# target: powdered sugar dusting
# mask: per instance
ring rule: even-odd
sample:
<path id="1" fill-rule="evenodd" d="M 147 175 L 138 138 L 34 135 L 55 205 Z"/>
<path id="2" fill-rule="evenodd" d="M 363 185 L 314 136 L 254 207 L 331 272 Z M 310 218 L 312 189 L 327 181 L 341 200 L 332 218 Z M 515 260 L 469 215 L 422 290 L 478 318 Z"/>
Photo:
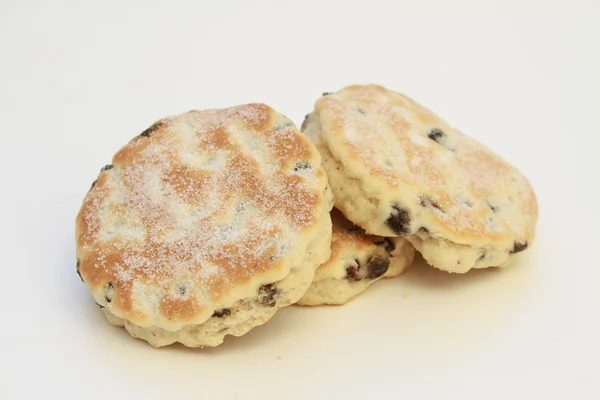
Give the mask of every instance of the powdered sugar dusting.
<path id="1" fill-rule="evenodd" d="M 270 268 L 295 247 L 294 243 L 305 228 L 313 226 L 323 204 L 322 193 L 325 181 L 309 171 L 299 174 L 293 169 L 297 162 L 307 162 L 317 167 L 314 150 L 294 127 L 280 122 L 289 121 L 262 105 L 249 105 L 222 110 L 195 111 L 173 118 L 150 136 L 135 139 L 115 156 L 114 168 L 102 173 L 100 184 L 87 196 L 80 216 L 86 223 L 80 234 L 90 255 L 82 260 L 82 272 L 103 276 L 115 284 L 117 296 L 112 305 L 119 304 L 126 310 L 128 303 L 135 312 L 170 318 L 184 317 L 213 302 L 232 285 Z M 254 143 L 255 151 L 247 151 L 249 142 Z M 262 168 L 266 162 L 273 167 Z"/>
<path id="2" fill-rule="evenodd" d="M 372 182 L 379 176 L 389 187 L 402 189 L 403 205 L 430 219 L 430 227 L 434 225 L 447 236 L 455 234 L 481 237 L 492 237 L 500 235 L 510 238 L 523 236 L 537 214 L 537 203 L 533 192 L 525 177 L 486 147 L 453 128 L 429 110 L 405 96 L 375 85 L 357 86 L 348 87 L 336 93 L 323 97 L 317 101 L 316 112 L 319 116 L 322 134 L 333 156 L 346 166 L 348 174 L 360 176 L 367 174 Z M 420 198 L 427 197 L 429 206 L 435 203 L 438 207 L 422 206 Z M 523 221 L 520 229 L 514 230 L 513 220 Z M 486 201 L 503 206 L 491 209 Z M 514 201 L 505 202 L 507 193 Z"/>

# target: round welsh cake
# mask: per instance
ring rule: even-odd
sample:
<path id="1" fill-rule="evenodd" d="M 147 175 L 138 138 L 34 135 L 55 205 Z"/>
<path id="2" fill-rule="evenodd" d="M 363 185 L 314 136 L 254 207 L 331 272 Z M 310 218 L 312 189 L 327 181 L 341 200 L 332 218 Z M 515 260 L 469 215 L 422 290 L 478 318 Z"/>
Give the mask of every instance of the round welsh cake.
<path id="1" fill-rule="evenodd" d="M 131 335 L 158 347 L 178 342 L 191 347 L 220 345 L 226 335 L 240 336 L 271 318 L 278 309 L 296 302 L 311 284 L 315 269 L 329 258 L 330 252 L 332 198 L 317 150 L 294 126 L 291 121 L 264 104 L 249 104 L 226 109 L 194 111 L 160 120 L 124 146 L 102 170 L 84 200 L 76 220 L 77 272 L 110 322 L 124 326 Z"/>
<path id="2" fill-rule="evenodd" d="M 316 101 L 314 112 L 308 115 L 302 130 L 318 147 L 334 193 L 335 205 L 350 220 L 372 234 L 384 236 L 405 236 L 432 266 L 451 272 L 465 272 L 470 269 L 505 265 L 513 255 L 526 249 L 534 240 L 538 211 L 535 193 L 524 175 L 491 150 L 447 124 L 444 120 L 406 96 L 375 85 L 354 85 L 324 96 Z"/>
<path id="3" fill-rule="evenodd" d="M 329 304 L 336 305 L 343 304 L 363 292 L 372 284 L 383 277 L 394 277 L 399 275 L 410 265 L 413 260 L 415 252 L 413 246 L 405 239 L 401 237 L 388 238 L 366 234 L 363 229 L 348 221 L 338 210 L 334 209 L 331 214 L 333 226 L 333 231 L 331 245 L 332 252 L 329 260 L 317 268 L 313 282 L 307 291 L 297 304 L 314 306 Z"/>

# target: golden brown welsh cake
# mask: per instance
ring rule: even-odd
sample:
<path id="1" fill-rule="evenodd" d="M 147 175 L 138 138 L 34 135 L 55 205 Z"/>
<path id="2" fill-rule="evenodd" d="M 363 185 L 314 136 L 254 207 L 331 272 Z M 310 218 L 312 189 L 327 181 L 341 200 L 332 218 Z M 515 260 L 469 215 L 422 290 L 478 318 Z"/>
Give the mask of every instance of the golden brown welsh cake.
<path id="1" fill-rule="evenodd" d="M 324 96 L 316 101 L 314 112 L 308 115 L 302 130 L 318 146 L 334 195 L 335 205 L 350 220 L 372 234 L 384 236 L 405 236 L 432 266 L 451 272 L 465 272 L 470 269 L 505 265 L 513 255 L 527 248 L 534 240 L 538 212 L 536 196 L 524 175 L 486 147 L 455 129 L 430 111 L 404 95 L 376 85 L 354 85 Z"/>
<path id="2" fill-rule="evenodd" d="M 84 200 L 76 222 L 77 270 L 111 323 L 124 326 L 130 334 L 158 347 L 179 341 L 188 346 L 217 346 L 228 335 L 239 336 L 270 319 L 279 308 L 296 302 L 310 285 L 316 267 L 328 259 L 330 252 L 332 198 L 317 150 L 286 118 L 264 104 L 250 104 L 221 110 L 194 111 L 160 120 L 118 151 L 110 165 L 104 167 Z"/>

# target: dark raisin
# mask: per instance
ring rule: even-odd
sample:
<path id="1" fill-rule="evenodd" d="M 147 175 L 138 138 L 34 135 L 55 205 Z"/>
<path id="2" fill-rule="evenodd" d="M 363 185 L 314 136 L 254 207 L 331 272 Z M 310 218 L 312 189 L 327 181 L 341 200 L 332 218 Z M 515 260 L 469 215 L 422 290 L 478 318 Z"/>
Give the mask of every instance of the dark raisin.
<path id="1" fill-rule="evenodd" d="M 426 234 L 429 234 L 429 230 L 425 227 L 421 227 L 420 229 L 419 227 L 419 231 L 420 231 Z"/>
<path id="2" fill-rule="evenodd" d="M 510 252 L 511 254 L 518 253 L 523 251 L 528 248 L 528 243 L 526 242 L 519 242 L 515 241 L 512 249 Z"/>
<path id="3" fill-rule="evenodd" d="M 102 309 L 106 308 L 98 303 L 95 304 L 101 309 Z"/>
<path id="4" fill-rule="evenodd" d="M 140 137 L 149 137 L 156 131 L 163 126 L 163 122 L 162 121 L 158 121 L 148 128 L 142 132 L 139 136 Z"/>
<path id="5" fill-rule="evenodd" d="M 454 152 L 455 150 L 448 146 L 447 143 L 447 137 L 445 133 L 439 129 L 435 128 L 429 132 L 427 136 L 432 140 L 444 147 L 448 150 Z"/>
<path id="6" fill-rule="evenodd" d="M 480 261 L 486 258 L 486 254 L 485 252 L 481 254 L 477 260 L 478 261 Z"/>
<path id="7" fill-rule="evenodd" d="M 109 170 L 113 168 L 113 165 L 112 164 L 108 164 L 101 168 L 100 173 L 104 172 L 105 171 Z"/>
<path id="8" fill-rule="evenodd" d="M 446 136 L 444 132 L 439 129 L 435 128 L 428 133 L 428 137 L 436 142 L 441 144 L 441 142 Z"/>
<path id="9" fill-rule="evenodd" d="M 361 278 L 358 272 L 358 267 L 354 266 L 348 266 L 345 268 L 346 272 L 346 279 L 350 281 L 359 281 L 362 279 Z"/>
<path id="10" fill-rule="evenodd" d="M 389 254 L 395 250 L 396 246 L 394 242 L 389 238 L 385 238 L 382 240 L 374 242 L 375 245 L 380 246 L 384 246 L 385 250 Z"/>
<path id="11" fill-rule="evenodd" d="M 359 281 L 363 279 L 361 275 L 362 270 L 362 266 L 359 259 L 357 257 L 353 257 L 356 264 L 355 266 L 350 265 L 345 268 L 347 274 L 346 279 L 350 281 Z"/>
<path id="12" fill-rule="evenodd" d="M 380 277 L 386 273 L 389 267 L 390 263 L 389 258 L 385 258 L 378 255 L 371 255 L 367 261 L 367 266 L 366 279 L 375 279 Z"/>
<path id="13" fill-rule="evenodd" d="M 178 289 L 179 294 L 182 295 L 182 296 L 186 294 L 187 290 L 184 286 L 180 286 Z"/>
<path id="14" fill-rule="evenodd" d="M 363 231 L 363 229 L 357 225 L 349 221 L 348 220 L 348 225 L 349 225 L 347 229 L 345 229 L 349 232 Z"/>
<path id="15" fill-rule="evenodd" d="M 325 92 L 321 94 L 323 95 L 321 96 L 327 96 L 333 94 L 332 92 Z"/>
<path id="16" fill-rule="evenodd" d="M 490 208 L 493 213 L 497 213 L 499 211 L 499 207 L 493 205 L 487 200 L 486 199 L 486 203 L 489 208 Z"/>
<path id="17" fill-rule="evenodd" d="M 442 212 L 443 212 L 443 210 L 439 204 L 435 201 L 428 197 L 423 196 L 419 198 L 421 199 L 419 204 L 423 207 L 430 208 L 434 208 Z"/>
<path id="18" fill-rule="evenodd" d="M 225 309 L 217 310 L 215 311 L 212 316 L 214 317 L 221 318 L 231 315 L 231 310 L 227 308 L 223 308 Z"/>
<path id="19" fill-rule="evenodd" d="M 386 220 L 385 223 L 388 227 L 391 230 L 397 234 L 402 235 L 406 235 L 410 233 L 410 217 L 409 212 L 398 205 L 395 205 L 391 207 L 394 210 Z"/>
<path id="20" fill-rule="evenodd" d="M 393 240 L 389 238 L 385 238 L 385 250 L 389 253 L 393 252 L 396 248 L 396 246 Z"/>
<path id="21" fill-rule="evenodd" d="M 80 270 L 80 264 L 81 264 L 79 259 L 77 259 L 76 266 L 76 271 L 78 276 L 80 277 L 81 281 L 85 283 L 81 275 Z"/>
<path id="22" fill-rule="evenodd" d="M 308 169 L 312 168 L 311 167 L 311 165 L 309 161 L 298 161 L 297 163 L 296 161 L 296 166 L 294 167 L 294 171 L 299 172 L 297 171 Z"/>
<path id="23" fill-rule="evenodd" d="M 94 180 L 92 184 L 91 185 L 90 189 L 88 190 L 90 191 L 94 188 L 98 181 L 99 180 Z"/>
<path id="24" fill-rule="evenodd" d="M 259 295 L 258 297 L 260 304 L 271 307 L 276 305 L 276 301 L 275 297 L 278 291 L 276 287 L 272 283 L 263 286 L 259 288 Z"/>
<path id="25" fill-rule="evenodd" d="M 113 300 L 115 292 L 115 287 L 113 283 L 112 282 L 108 282 L 104 287 L 105 297 L 106 302 L 109 303 Z"/>

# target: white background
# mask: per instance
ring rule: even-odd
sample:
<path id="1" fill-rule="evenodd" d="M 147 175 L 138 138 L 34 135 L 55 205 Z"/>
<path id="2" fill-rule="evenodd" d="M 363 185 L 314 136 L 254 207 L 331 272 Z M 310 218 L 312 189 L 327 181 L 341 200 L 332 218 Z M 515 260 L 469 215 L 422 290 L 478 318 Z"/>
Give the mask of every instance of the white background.
<path id="1" fill-rule="evenodd" d="M 599 222 L 600 4 L 596 1 L 296 1 L 237 1 L 143 2 L 145 9 L 128 2 L 0 1 L 0 232 L 1 260 L 0 398 L 131 399 L 263 399 L 360 398 L 419 399 L 600 398 L 598 379 L 600 355 L 600 301 Z M 451 275 L 418 265 L 401 278 L 382 282 L 344 307 L 288 308 L 280 311 L 272 321 L 241 338 L 228 338 L 222 347 L 195 351 L 178 346 L 156 350 L 107 323 L 75 273 L 74 219 L 87 188 L 115 151 L 160 117 L 196 109 L 223 107 L 249 102 L 266 102 L 299 124 L 318 96 L 349 84 L 375 82 L 408 94 L 516 164 L 531 180 L 539 197 L 540 213 L 536 243 L 507 270 Z"/>

